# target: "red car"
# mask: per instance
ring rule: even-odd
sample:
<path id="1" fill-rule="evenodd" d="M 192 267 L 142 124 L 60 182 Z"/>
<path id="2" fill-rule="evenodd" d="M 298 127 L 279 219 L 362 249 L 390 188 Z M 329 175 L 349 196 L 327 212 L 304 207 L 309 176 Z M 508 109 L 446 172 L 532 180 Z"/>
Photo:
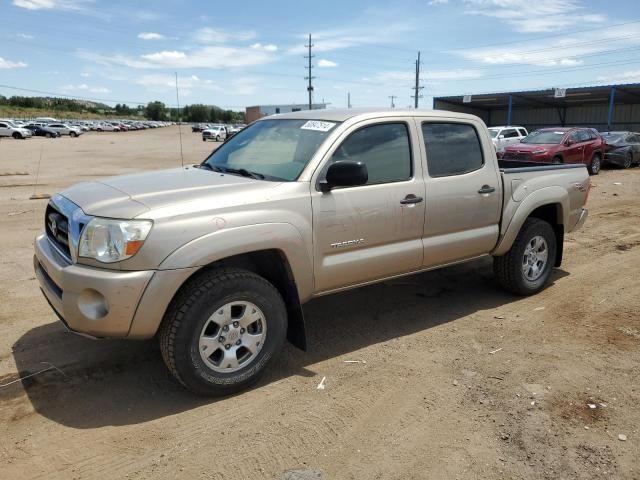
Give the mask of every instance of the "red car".
<path id="1" fill-rule="evenodd" d="M 543 163 L 566 164 L 582 163 L 586 165 L 590 174 L 597 175 L 601 166 L 605 150 L 605 142 L 595 129 L 587 128 L 573 128 L 560 127 L 556 128 L 546 128 L 537 130 L 531 133 L 518 144 L 506 146 L 501 160 Z"/>

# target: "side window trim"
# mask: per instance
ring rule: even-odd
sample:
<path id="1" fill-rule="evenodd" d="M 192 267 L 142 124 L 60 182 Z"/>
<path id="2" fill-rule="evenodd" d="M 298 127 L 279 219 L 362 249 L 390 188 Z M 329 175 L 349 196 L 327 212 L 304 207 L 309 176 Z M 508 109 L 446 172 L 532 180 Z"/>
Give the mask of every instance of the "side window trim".
<path id="1" fill-rule="evenodd" d="M 425 176 L 432 178 L 444 178 L 462 175 L 464 175 L 478 171 L 482 169 L 486 166 L 486 161 L 483 142 L 481 140 L 477 127 L 471 123 L 451 120 L 445 119 L 438 121 L 421 121 L 419 130 L 422 137 L 422 141 L 424 148 L 424 152 L 426 163 L 426 169 Z M 474 131 L 479 145 L 480 152 L 482 159 L 480 166 L 474 169 L 463 172 L 449 174 L 435 175 L 432 174 L 429 167 L 429 157 L 426 142 L 422 128 L 424 124 L 448 124 L 463 125 L 471 127 Z"/>
<path id="2" fill-rule="evenodd" d="M 341 140 L 337 141 L 331 150 L 331 154 L 320 168 L 320 173 L 317 178 L 315 187 L 316 191 L 320 191 L 320 182 L 326 178 L 326 171 L 333 162 L 333 157 L 337 150 L 354 134 L 364 129 L 377 126 L 393 124 L 402 124 L 406 129 L 410 163 L 410 175 L 407 179 L 394 181 L 372 183 L 351 187 L 340 187 L 335 190 L 341 190 L 355 188 L 360 188 L 380 185 L 401 183 L 411 181 L 415 179 L 415 154 L 412 141 L 412 136 L 410 124 L 407 120 L 385 120 L 373 123 L 370 123 L 357 127 L 350 131 L 346 132 L 346 136 Z"/>

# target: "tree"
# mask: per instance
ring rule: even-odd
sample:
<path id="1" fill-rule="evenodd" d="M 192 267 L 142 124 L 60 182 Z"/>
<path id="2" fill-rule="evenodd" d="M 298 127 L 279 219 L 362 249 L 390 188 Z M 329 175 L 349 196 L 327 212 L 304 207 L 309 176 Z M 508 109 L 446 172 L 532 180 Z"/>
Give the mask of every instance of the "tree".
<path id="1" fill-rule="evenodd" d="M 159 101 L 155 101 L 153 102 L 149 102 L 145 110 L 145 115 L 148 119 L 156 121 L 162 120 L 166 120 L 166 107 L 164 103 Z"/>

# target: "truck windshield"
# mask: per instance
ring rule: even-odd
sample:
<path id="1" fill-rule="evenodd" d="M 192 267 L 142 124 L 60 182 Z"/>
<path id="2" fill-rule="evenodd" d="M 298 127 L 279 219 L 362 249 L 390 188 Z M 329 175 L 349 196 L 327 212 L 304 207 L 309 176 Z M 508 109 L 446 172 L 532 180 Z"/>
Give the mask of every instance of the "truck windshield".
<path id="1" fill-rule="evenodd" d="M 531 133 L 521 141 L 521 143 L 538 144 L 560 144 L 566 132 L 560 131 L 537 131 Z"/>
<path id="2" fill-rule="evenodd" d="M 234 173 L 238 171 L 246 171 L 268 180 L 292 181 L 296 180 L 315 152 L 337 123 L 314 120 L 275 119 L 258 121 L 233 136 L 209 156 L 203 163 L 212 169 Z"/>

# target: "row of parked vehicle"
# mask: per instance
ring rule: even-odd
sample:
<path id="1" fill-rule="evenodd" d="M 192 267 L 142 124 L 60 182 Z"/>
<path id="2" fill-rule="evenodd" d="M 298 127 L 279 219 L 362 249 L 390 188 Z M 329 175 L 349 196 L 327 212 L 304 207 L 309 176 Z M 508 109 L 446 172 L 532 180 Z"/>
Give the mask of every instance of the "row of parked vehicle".
<path id="1" fill-rule="evenodd" d="M 529 133 L 526 128 L 519 126 L 499 126 L 488 128 L 499 158 L 505 161 L 532 163 L 573 164 L 582 163 L 586 165 L 590 174 L 597 175 L 604 164 L 611 164 L 629 168 L 634 165 L 640 165 L 640 133 L 621 131 L 598 132 L 595 128 L 577 127 L 557 127 L 543 128 Z"/>
<path id="2" fill-rule="evenodd" d="M 25 139 L 35 136 L 40 136 L 48 138 L 56 138 L 65 135 L 75 138 L 88 131 L 107 132 L 116 132 L 136 130 L 143 130 L 151 128 L 158 128 L 170 125 L 168 122 L 157 122 L 122 120 L 124 121 L 82 121 L 60 122 L 53 118 L 37 118 L 32 121 L 26 121 L 7 119 L 0 119 L 0 137 L 10 137 L 16 139 Z"/>

